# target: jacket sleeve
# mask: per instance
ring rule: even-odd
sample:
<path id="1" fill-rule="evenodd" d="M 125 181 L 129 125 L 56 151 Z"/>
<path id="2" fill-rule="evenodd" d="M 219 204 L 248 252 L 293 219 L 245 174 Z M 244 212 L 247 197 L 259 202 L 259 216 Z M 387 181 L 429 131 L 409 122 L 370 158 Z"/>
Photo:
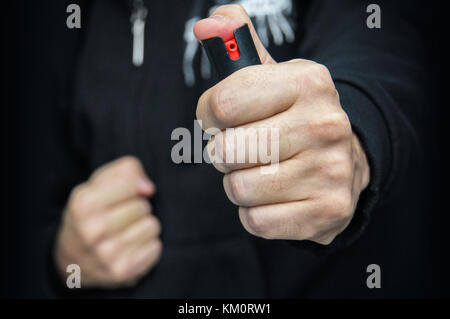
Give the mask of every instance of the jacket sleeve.
<path id="1" fill-rule="evenodd" d="M 323 247 L 313 244 L 306 244 L 319 249 L 326 250 L 345 247 L 354 242 L 365 230 L 377 208 L 389 201 L 389 196 L 399 180 L 404 179 L 410 167 L 410 158 L 421 153 L 419 140 L 420 122 L 426 106 L 427 80 L 423 23 L 414 12 L 421 12 L 425 16 L 426 9 L 421 7 L 414 1 L 377 1 L 381 14 L 381 28 L 370 29 L 366 22 L 371 13 L 366 11 L 368 3 L 356 0 L 335 1 L 331 0 L 311 1 L 306 18 L 303 22 L 305 33 L 300 48 L 300 57 L 312 60 L 327 66 L 331 74 L 340 97 L 341 104 L 349 118 L 353 129 L 360 139 L 369 161 L 371 172 L 371 180 L 367 189 L 361 194 L 353 220 L 344 232 L 340 234 L 330 246 Z"/>

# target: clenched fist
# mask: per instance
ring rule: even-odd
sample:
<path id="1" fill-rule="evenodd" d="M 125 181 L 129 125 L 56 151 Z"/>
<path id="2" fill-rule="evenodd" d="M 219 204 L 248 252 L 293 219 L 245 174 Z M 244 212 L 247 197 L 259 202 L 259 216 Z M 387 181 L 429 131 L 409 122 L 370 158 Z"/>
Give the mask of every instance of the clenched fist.
<path id="1" fill-rule="evenodd" d="M 64 219 L 59 232 L 54 252 L 55 261 L 61 274 L 66 275 L 66 267 L 70 264 L 78 264 L 81 269 L 81 281 L 83 287 L 114 287 L 131 285 L 150 270 L 158 260 L 161 254 L 162 246 L 159 236 L 160 232 L 160 225 L 157 219 L 151 213 L 151 207 L 147 198 L 155 192 L 155 186 L 146 176 L 140 163 L 137 159 L 130 157 L 124 157 L 100 168 L 92 175 L 88 181 L 76 187 L 72 192 L 64 214 Z"/>
<path id="2" fill-rule="evenodd" d="M 227 159 L 227 153 L 234 154 L 236 145 L 227 139 L 226 128 L 255 128 L 277 128 L 279 133 L 279 168 L 274 174 L 262 174 L 260 168 L 262 163 L 246 161 L 242 164 L 231 161 L 213 163 L 215 167 L 225 174 L 223 182 L 226 193 L 230 200 L 238 206 L 240 219 L 245 229 L 254 235 L 269 239 L 311 240 L 323 244 L 330 244 L 338 234 L 344 230 L 351 220 L 360 194 L 369 183 L 369 168 L 366 157 L 357 137 L 352 131 L 348 117 L 341 107 L 338 94 L 327 68 L 314 62 L 300 59 L 276 64 L 258 38 L 249 18 L 242 7 L 236 5 L 220 6 L 210 18 L 199 21 L 194 28 L 195 35 L 200 41 L 218 35 L 227 40 L 231 37 L 232 31 L 245 23 L 249 24 L 262 64 L 241 69 L 208 90 L 200 97 L 197 108 L 197 118 L 202 121 L 203 129 L 218 128 L 223 130 L 214 136 L 214 142 L 223 158 Z"/>

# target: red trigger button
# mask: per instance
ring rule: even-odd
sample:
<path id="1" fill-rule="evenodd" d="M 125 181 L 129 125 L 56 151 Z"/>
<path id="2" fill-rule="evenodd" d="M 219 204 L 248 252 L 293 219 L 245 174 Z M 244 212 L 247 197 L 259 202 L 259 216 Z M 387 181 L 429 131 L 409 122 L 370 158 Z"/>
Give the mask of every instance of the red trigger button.
<path id="1" fill-rule="evenodd" d="M 236 60 L 240 57 L 240 53 L 235 39 L 234 38 L 230 40 L 226 42 L 225 41 L 225 45 L 230 57 L 232 60 Z"/>

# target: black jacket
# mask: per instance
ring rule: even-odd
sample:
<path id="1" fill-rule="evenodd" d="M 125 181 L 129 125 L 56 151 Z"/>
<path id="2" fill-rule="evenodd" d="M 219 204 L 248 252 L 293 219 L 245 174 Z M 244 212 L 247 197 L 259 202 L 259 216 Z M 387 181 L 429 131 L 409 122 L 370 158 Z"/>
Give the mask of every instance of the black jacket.
<path id="1" fill-rule="evenodd" d="M 371 183 L 362 195 L 353 222 L 328 248 L 306 242 L 266 241 L 249 235 L 240 224 L 235 206 L 228 201 L 222 187 L 222 175 L 209 164 L 174 164 L 170 157 L 172 145 L 171 132 L 178 127 L 193 129 L 197 99 L 213 82 L 205 78 L 200 51 L 186 63 L 185 22 L 195 16 L 205 17 L 213 1 L 145 1 L 148 11 L 146 29 L 144 65 L 135 68 L 131 62 L 130 6 L 126 0 L 82 2 L 82 29 L 65 29 L 65 1 L 58 1 L 49 17 L 30 38 L 27 47 L 35 54 L 23 61 L 30 89 L 22 98 L 25 108 L 22 131 L 19 138 L 20 172 L 17 190 L 27 195 L 26 200 L 18 203 L 19 218 L 31 222 L 19 241 L 20 261 L 34 260 L 36 271 L 22 279 L 31 295 L 48 296 L 67 296 L 65 289 L 59 285 L 52 263 L 51 250 L 64 205 L 72 188 L 85 180 L 99 166 L 123 155 L 135 155 L 142 161 L 148 174 L 158 187 L 158 193 L 151 200 L 155 213 L 162 222 L 164 250 L 160 262 L 135 288 L 112 291 L 80 291 L 76 295 L 115 297 L 401 297 L 427 295 L 433 277 L 429 262 L 431 247 L 431 211 L 425 205 L 428 194 L 421 187 L 426 181 L 423 142 L 430 112 L 429 100 L 431 81 L 427 59 L 426 24 L 427 8 L 412 1 L 377 1 L 382 10 L 382 29 L 369 29 L 366 24 L 366 3 L 359 1 L 293 1 L 294 8 L 286 17 L 295 32 L 295 39 L 288 44 L 286 33 L 281 45 L 276 45 L 270 31 L 268 50 L 277 61 L 299 57 L 314 60 L 327 66 L 334 79 L 342 104 L 368 156 L 371 169 Z M 366 287 L 366 267 L 374 262 L 382 268 L 382 289 L 371 290 Z M 187 83 L 186 76 L 193 76 L 195 81 Z M 190 65 L 195 73 L 187 74 Z"/>

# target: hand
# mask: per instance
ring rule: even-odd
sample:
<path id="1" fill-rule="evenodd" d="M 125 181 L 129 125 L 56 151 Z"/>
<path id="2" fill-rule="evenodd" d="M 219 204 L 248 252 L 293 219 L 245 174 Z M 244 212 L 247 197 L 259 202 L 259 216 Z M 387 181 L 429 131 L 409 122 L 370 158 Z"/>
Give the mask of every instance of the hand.
<path id="1" fill-rule="evenodd" d="M 226 128 L 277 128 L 279 132 L 279 168 L 274 174 L 261 174 L 261 162 L 251 163 L 247 154 L 245 163 L 214 163 L 215 167 L 225 174 L 223 182 L 227 197 L 239 207 L 239 217 L 245 229 L 254 235 L 269 239 L 311 240 L 321 244 L 329 244 L 351 221 L 360 193 L 369 184 L 369 168 L 366 157 L 357 137 L 352 131 L 348 117 L 341 107 L 338 94 L 327 67 L 311 61 L 298 59 L 277 64 L 263 46 L 258 38 L 249 18 L 242 7 L 235 5 L 220 6 L 212 15 L 216 17 L 202 20 L 195 25 L 194 31 L 199 41 L 219 34 L 225 39 L 230 38 L 233 30 L 245 23 L 249 24 L 254 41 L 263 64 L 241 69 L 208 90 L 200 97 L 197 108 L 197 118 L 202 121 L 203 129 L 218 128 L 222 131 L 214 136 L 215 150 L 226 159 L 228 154 L 234 154 L 235 144 L 227 140 Z M 207 147 L 210 152 L 214 147 Z"/>
<path id="2" fill-rule="evenodd" d="M 74 188 L 65 210 L 63 223 L 60 227 L 54 254 L 57 267 L 63 276 L 67 276 L 66 267 L 70 264 L 79 264 L 81 271 L 81 279 L 82 287 L 104 287 L 109 288 L 132 285 L 155 265 L 159 258 L 162 250 L 162 244 L 158 237 L 160 233 L 160 225 L 158 219 L 151 214 L 151 207 L 146 197 L 151 196 L 155 191 L 155 186 L 146 176 L 140 163 L 137 159 L 130 157 L 124 157 L 100 168 L 92 175 L 88 181 Z"/>

